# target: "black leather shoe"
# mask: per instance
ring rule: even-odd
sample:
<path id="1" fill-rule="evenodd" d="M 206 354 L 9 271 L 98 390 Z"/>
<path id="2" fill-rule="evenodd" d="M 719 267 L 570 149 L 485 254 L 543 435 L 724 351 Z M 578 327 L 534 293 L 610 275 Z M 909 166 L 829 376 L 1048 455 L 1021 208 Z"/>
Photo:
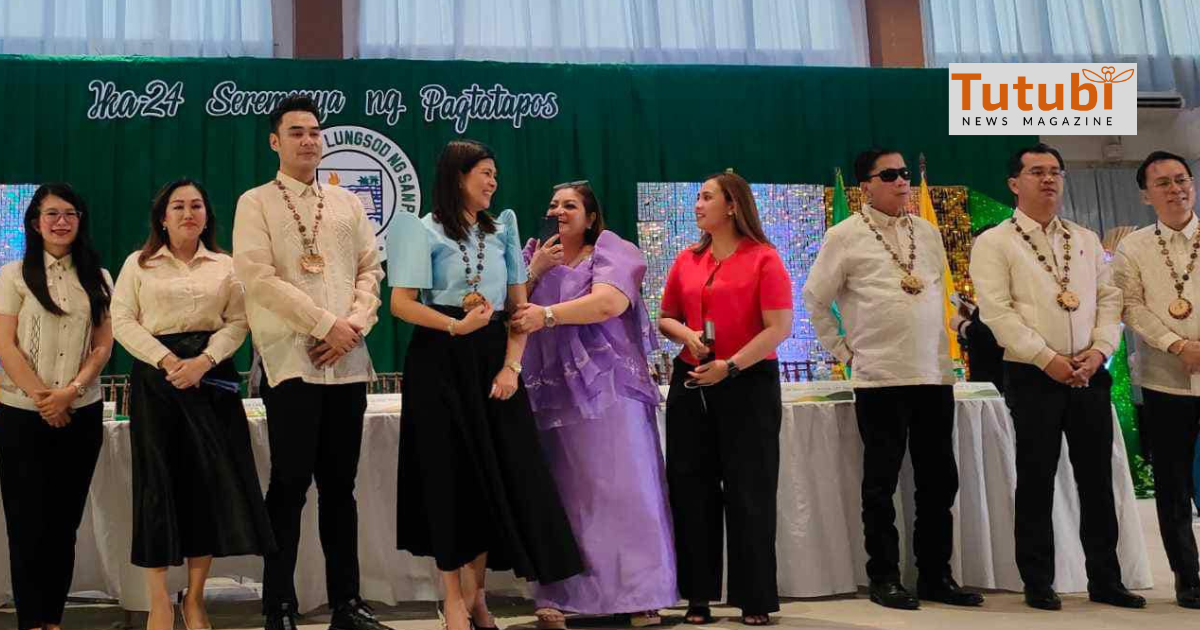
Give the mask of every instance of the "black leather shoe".
<path id="1" fill-rule="evenodd" d="M 293 610 L 286 604 L 281 609 L 267 614 L 264 626 L 265 630 L 298 630 L 297 621 L 297 616 Z"/>
<path id="2" fill-rule="evenodd" d="M 981 606 L 984 602 L 983 596 L 977 593 L 963 590 L 951 576 L 944 576 L 934 581 L 918 580 L 918 593 L 919 599 L 933 601 L 956 606 Z"/>
<path id="3" fill-rule="evenodd" d="M 336 608 L 333 613 L 329 630 L 393 630 L 377 620 L 372 609 L 364 602 L 356 598 L 349 601 L 343 605 Z"/>
<path id="4" fill-rule="evenodd" d="M 1176 594 L 1176 600 L 1178 605 L 1185 608 L 1194 609 L 1200 609 L 1200 587 L 1191 587 L 1189 588 L 1177 589 Z"/>
<path id="5" fill-rule="evenodd" d="M 1027 605 L 1033 608 L 1050 611 L 1062 610 L 1062 601 L 1052 588 L 1046 587 L 1044 588 L 1026 588 L 1024 594 L 1024 598 Z"/>
<path id="6" fill-rule="evenodd" d="M 1180 575 L 1176 573 L 1175 586 L 1177 604 L 1182 607 L 1192 609 L 1200 609 L 1200 577 L 1188 579 L 1181 579 Z"/>
<path id="7" fill-rule="evenodd" d="M 1146 607 L 1146 600 L 1142 596 L 1132 593 L 1123 585 L 1119 583 L 1102 589 L 1093 590 L 1089 590 L 1089 599 L 1094 602 L 1107 604 L 1118 607 L 1138 609 Z"/>
<path id="8" fill-rule="evenodd" d="M 882 582 L 872 582 L 869 589 L 870 601 L 885 607 L 906 610 L 919 610 L 919 600 L 910 593 L 897 581 L 884 581 Z"/>

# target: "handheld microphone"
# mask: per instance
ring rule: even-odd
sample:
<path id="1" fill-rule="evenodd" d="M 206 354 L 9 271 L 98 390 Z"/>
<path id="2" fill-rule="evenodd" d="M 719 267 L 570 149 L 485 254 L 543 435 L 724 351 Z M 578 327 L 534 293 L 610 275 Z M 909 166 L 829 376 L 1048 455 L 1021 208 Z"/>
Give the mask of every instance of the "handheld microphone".
<path id="1" fill-rule="evenodd" d="M 711 320 L 705 320 L 703 326 L 703 331 L 701 337 L 701 341 L 709 348 L 709 352 L 704 358 L 696 357 L 700 365 L 704 365 L 715 360 L 715 349 L 712 347 L 715 342 L 715 322 Z M 683 383 L 686 388 L 693 389 L 699 387 L 699 384 L 693 379 L 688 379 Z"/>

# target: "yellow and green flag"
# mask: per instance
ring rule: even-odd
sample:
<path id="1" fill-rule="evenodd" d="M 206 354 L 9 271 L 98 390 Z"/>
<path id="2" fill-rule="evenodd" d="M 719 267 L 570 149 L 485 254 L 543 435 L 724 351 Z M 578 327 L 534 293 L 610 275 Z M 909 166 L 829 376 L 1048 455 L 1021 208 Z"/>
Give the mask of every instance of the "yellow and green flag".
<path id="1" fill-rule="evenodd" d="M 851 215 L 842 173 L 839 167 L 836 171 L 836 178 L 832 201 L 832 211 L 831 226 L 837 224 Z M 841 313 L 835 301 L 831 306 L 832 313 L 838 322 L 839 335 L 845 336 Z M 841 365 L 845 378 L 849 380 L 851 370 L 849 366 Z"/>
<path id="2" fill-rule="evenodd" d="M 956 309 L 950 299 L 955 290 L 953 278 L 947 261 L 944 265 L 943 273 L 944 287 L 944 325 L 948 337 L 950 354 L 951 358 L 957 361 L 961 360 L 962 354 L 957 336 L 957 332 L 952 329 L 950 323 Z M 921 174 L 919 208 L 921 217 L 940 230 L 938 222 L 927 183 L 923 168 Z"/>

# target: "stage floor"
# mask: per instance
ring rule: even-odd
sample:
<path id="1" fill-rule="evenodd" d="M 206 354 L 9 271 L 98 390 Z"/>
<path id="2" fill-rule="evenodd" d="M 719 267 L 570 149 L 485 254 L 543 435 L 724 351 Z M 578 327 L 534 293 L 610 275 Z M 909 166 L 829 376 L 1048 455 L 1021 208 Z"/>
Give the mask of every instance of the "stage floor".
<path id="1" fill-rule="evenodd" d="M 1159 537 L 1153 500 L 1139 500 L 1138 511 L 1144 528 L 1155 588 L 1140 592 L 1150 601 L 1147 610 L 1131 611 L 1091 603 L 1081 594 L 1063 596 L 1065 608 L 1060 612 L 1036 611 L 1025 606 L 1019 593 L 993 592 L 982 609 L 958 609 L 938 604 L 927 604 L 918 612 L 888 610 L 868 602 L 865 595 L 784 601 L 777 619 L 778 626 L 811 630 L 831 629 L 886 630 L 952 629 L 969 627 L 973 630 L 1008 630 L 1019 624 L 1022 630 L 1091 630 L 1114 628 L 1169 630 L 1200 627 L 1200 612 L 1183 609 L 1174 604 L 1173 578 Z M 255 590 L 224 579 L 211 585 L 210 617 L 216 629 L 259 629 L 263 627 Z M 106 605 L 71 604 L 62 625 L 69 630 L 108 630 L 121 627 L 127 620 L 119 607 Z M 390 607 L 378 606 L 377 611 L 386 624 L 398 630 L 434 630 L 439 626 L 431 602 L 418 602 Z M 497 598 L 491 606 L 502 628 L 535 629 L 532 601 Z M 717 607 L 713 614 L 725 617 L 709 628 L 746 629 L 737 619 L 738 610 Z M 571 627 L 601 630 L 628 628 L 609 618 L 594 618 L 572 623 Z M 328 614 L 313 614 L 301 619 L 301 630 L 325 630 L 328 626 Z M 15 629 L 15 615 L 12 608 L 0 609 L 0 629 Z M 681 625 L 683 609 L 665 610 L 667 625 Z M 144 615 L 133 614 L 129 620 L 134 628 L 144 628 Z M 1193 527 L 1200 536 L 1200 520 Z"/>

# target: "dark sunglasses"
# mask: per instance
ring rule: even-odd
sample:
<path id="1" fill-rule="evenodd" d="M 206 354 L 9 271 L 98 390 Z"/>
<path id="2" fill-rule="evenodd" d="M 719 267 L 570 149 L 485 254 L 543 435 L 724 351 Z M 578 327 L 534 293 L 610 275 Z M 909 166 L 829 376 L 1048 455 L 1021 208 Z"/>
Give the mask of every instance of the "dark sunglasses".
<path id="1" fill-rule="evenodd" d="M 869 175 L 867 179 L 869 180 L 875 177 L 879 177 L 882 181 L 887 183 L 894 182 L 896 179 L 901 178 L 907 181 L 911 181 L 911 171 L 906 167 L 902 168 L 890 168 L 882 170 L 874 174 Z"/>
<path id="2" fill-rule="evenodd" d="M 590 185 L 589 180 L 578 180 L 576 181 L 566 182 L 558 184 L 553 186 L 552 190 L 555 191 L 561 190 L 567 188 L 573 188 L 579 186 L 586 186 Z"/>

